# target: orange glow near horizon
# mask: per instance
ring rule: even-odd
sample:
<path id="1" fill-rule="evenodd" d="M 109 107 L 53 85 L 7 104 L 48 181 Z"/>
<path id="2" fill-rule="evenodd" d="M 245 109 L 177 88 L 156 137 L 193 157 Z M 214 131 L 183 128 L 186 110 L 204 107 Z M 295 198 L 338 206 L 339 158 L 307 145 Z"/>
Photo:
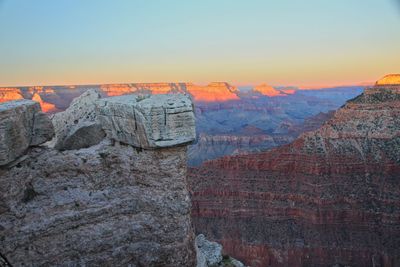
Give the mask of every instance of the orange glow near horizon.
<path id="1" fill-rule="evenodd" d="M 294 86 L 302 88 L 332 87 L 375 81 L 387 73 L 400 73 L 400 61 L 397 54 L 400 44 L 398 7 L 393 0 L 375 0 L 353 1 L 343 0 L 322 2 L 318 0 L 298 1 L 285 0 L 277 1 L 231 1 L 227 0 L 183 1 L 176 0 L 164 1 L 122 1 L 118 5 L 111 1 L 79 1 L 60 0 L 24 1 L 1 0 L 0 11 L 0 86 L 42 86 L 170 82 L 190 82 L 201 85 L 213 81 L 226 81 L 235 86 L 267 84 L 274 86 Z"/>

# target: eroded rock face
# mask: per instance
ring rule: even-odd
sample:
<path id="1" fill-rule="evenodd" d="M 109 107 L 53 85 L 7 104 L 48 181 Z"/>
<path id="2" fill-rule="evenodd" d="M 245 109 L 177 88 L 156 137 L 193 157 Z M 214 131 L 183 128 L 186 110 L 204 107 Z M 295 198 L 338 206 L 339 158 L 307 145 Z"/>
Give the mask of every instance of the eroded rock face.
<path id="1" fill-rule="evenodd" d="M 206 234 L 208 238 L 222 244 L 225 252 L 251 266 L 394 266 L 400 266 L 400 201 L 400 85 L 382 84 L 368 89 L 361 95 L 351 100 L 334 114 L 320 129 L 305 134 L 290 144 L 262 153 L 226 157 L 208 162 L 201 167 L 190 169 L 189 180 L 191 185 L 193 206 L 192 215 L 197 232 Z"/>
<path id="2" fill-rule="evenodd" d="M 30 265 L 37 266 L 195 266 L 196 259 L 193 232 L 190 214 L 191 206 L 186 179 L 186 145 L 191 135 L 195 136 L 193 114 L 190 100 L 179 96 L 163 97 L 152 97 L 140 103 L 132 102 L 130 96 L 119 97 L 117 102 L 123 108 L 113 107 L 113 115 L 126 114 L 135 110 L 140 118 L 139 135 L 147 142 L 135 143 L 136 147 L 107 139 L 87 148 L 81 148 L 89 145 L 85 138 L 89 138 L 92 132 L 103 131 L 97 122 L 94 106 L 99 96 L 89 91 L 74 101 L 71 107 L 62 114 L 57 114 L 55 119 L 58 136 L 58 147 L 71 150 L 60 150 L 47 146 L 28 148 L 30 144 L 46 141 L 42 130 L 50 123 L 34 112 L 40 109 L 39 104 L 32 101 L 14 102 L 0 106 L 0 126 L 6 130 L 1 137 L 16 150 L 18 141 L 24 142 L 25 148 L 17 152 L 24 155 L 17 164 L 0 167 L 0 253 L 14 266 Z M 134 129 L 131 124 L 139 123 L 127 115 L 126 120 L 114 119 L 120 124 L 108 125 L 107 130 L 114 132 L 123 129 Z M 5 156 L 11 154 L 4 149 Z"/>
<path id="3" fill-rule="evenodd" d="M 54 129 L 47 115 L 41 112 L 39 103 L 29 100 L 17 100 L 0 104 L 0 166 L 7 164 L 24 154 L 24 153 L 29 146 L 33 146 L 41 144 L 51 139 L 54 134 Z"/>
<path id="4" fill-rule="evenodd" d="M 191 267 L 195 265 L 194 239 L 190 216 L 190 202 L 186 182 L 186 147 L 176 147 L 164 149 L 140 151 L 128 145 L 112 144 L 105 139 L 102 143 L 86 149 L 61 151 L 42 147 L 30 150 L 25 161 L 21 162 L 18 167 L 0 170 L 0 252 L 15 266 L 27 265 L 38 266 L 129 266 L 186 266 Z"/>
<path id="5" fill-rule="evenodd" d="M 155 95 L 148 97 L 133 95 L 120 96 L 101 99 L 98 103 L 98 109 L 97 111 L 99 120 L 108 137 L 115 140 L 138 147 L 148 149 L 173 146 L 191 143 L 195 138 L 195 122 L 192 101 L 185 95 L 175 94 L 177 95 Z"/>
<path id="6" fill-rule="evenodd" d="M 96 103 L 101 97 L 97 91 L 93 90 L 89 90 L 73 100 L 70 107 L 64 111 L 55 114 L 52 120 L 55 130 L 54 148 L 61 150 L 68 150 L 84 148 L 97 144 L 106 136 L 100 124 L 98 123 L 95 109 L 96 107 Z"/>

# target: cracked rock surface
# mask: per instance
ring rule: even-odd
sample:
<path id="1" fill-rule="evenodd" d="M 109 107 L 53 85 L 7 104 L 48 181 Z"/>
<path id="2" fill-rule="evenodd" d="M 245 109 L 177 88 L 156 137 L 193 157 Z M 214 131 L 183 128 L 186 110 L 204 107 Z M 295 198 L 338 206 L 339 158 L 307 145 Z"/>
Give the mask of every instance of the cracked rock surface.
<path id="1" fill-rule="evenodd" d="M 190 216 L 190 201 L 186 181 L 186 147 L 176 147 L 153 150 L 140 150 L 128 145 L 122 145 L 105 140 L 99 144 L 85 149 L 61 151 L 43 147 L 30 149 L 25 160 L 10 169 L 0 168 L 0 252 L 15 266 L 78 266 L 167 266 L 195 266 L 194 238 Z"/>
<path id="2" fill-rule="evenodd" d="M 113 97 L 101 99 L 98 103 L 98 114 L 99 120 L 108 137 L 115 140 L 138 147 L 150 149 L 187 144 L 195 140 L 195 120 L 192 102 L 189 97 L 181 94 L 174 95 L 154 95 L 149 97 L 145 97 L 136 95 L 129 95 Z"/>
<path id="3" fill-rule="evenodd" d="M 65 150 L 85 148 L 99 143 L 105 136 L 105 134 L 97 120 L 95 109 L 96 105 L 96 101 L 100 99 L 100 94 L 94 90 L 89 90 L 73 100 L 70 106 L 64 111 L 55 114 L 52 120 L 55 130 L 55 137 L 53 141 L 55 149 Z"/>
<path id="4" fill-rule="evenodd" d="M 13 101 L 7 102 L 0 104 L 0 165 L 6 165 L 24 154 L 24 153 L 29 146 L 35 146 L 43 143 L 51 139 L 54 134 L 54 130 L 50 120 L 46 114 L 42 113 L 39 103 L 29 100 L 17 100 Z"/>

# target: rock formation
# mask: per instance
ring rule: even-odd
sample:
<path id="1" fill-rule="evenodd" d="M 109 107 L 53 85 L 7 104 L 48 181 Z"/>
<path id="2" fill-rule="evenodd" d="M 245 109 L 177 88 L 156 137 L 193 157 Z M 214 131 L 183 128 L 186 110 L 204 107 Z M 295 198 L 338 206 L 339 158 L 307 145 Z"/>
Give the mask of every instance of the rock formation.
<path id="1" fill-rule="evenodd" d="M 366 89 L 364 93 L 351 100 L 334 114 L 320 129 L 306 133 L 290 144 L 261 153 L 226 157 L 205 163 L 202 167 L 189 169 L 193 207 L 192 214 L 196 231 L 223 245 L 224 252 L 251 266 L 400 266 L 400 183 L 400 85 L 379 83 L 374 87 Z"/>
<path id="2" fill-rule="evenodd" d="M 193 233 L 190 216 L 190 202 L 186 179 L 186 142 L 193 141 L 171 133 L 168 147 L 146 149 L 147 147 L 135 146 L 105 139 L 96 145 L 80 149 L 60 151 L 47 146 L 28 148 L 17 164 L 0 167 L 0 251 L 0 255 L 14 266 L 194 266 L 196 259 Z M 31 118 L 31 113 L 40 107 L 37 102 L 25 101 L 1 105 L 0 129 L 21 117 Z M 168 112 L 167 116 L 176 116 L 175 124 L 169 122 L 163 126 L 166 133 L 194 132 L 194 121 L 180 120 L 179 112 L 193 113 L 192 104 L 182 107 L 182 97 L 170 97 L 166 103 L 176 107 L 177 115 Z M 121 102 L 126 103 L 118 110 L 123 114 L 129 114 L 128 110 L 136 110 L 138 103 L 119 99 L 113 103 Z M 156 130 L 141 133 L 146 140 L 150 140 L 154 137 Z M 68 112 L 61 115 L 68 124 L 74 114 Z M 156 113 L 160 110 L 158 106 L 153 109 L 148 105 L 145 111 Z M 78 100 L 83 101 L 83 96 L 74 102 L 74 107 L 82 106 L 77 104 Z M 24 130 L 24 123 L 14 124 Z M 149 104 L 154 103 L 151 98 L 147 99 Z M 194 118 L 193 114 L 184 118 Z"/>
<path id="3" fill-rule="evenodd" d="M 43 112 L 48 113 L 53 113 L 57 111 L 57 109 L 54 104 L 49 103 L 44 101 L 38 93 L 34 93 L 32 97 L 32 100 L 38 102 L 40 105 Z"/>
<path id="4" fill-rule="evenodd" d="M 55 148 L 61 150 L 78 149 L 88 147 L 97 144 L 105 137 L 105 133 L 97 119 L 96 111 L 95 111 L 97 102 L 101 97 L 99 93 L 93 90 L 89 90 L 73 100 L 70 107 L 64 111 L 55 114 L 52 120 L 55 130 L 55 139 L 53 140 Z"/>
<path id="5" fill-rule="evenodd" d="M 195 242 L 197 261 L 196 267 L 245 267 L 241 262 L 227 255 L 223 256 L 222 253 L 222 246 L 215 242 L 211 242 L 207 240 L 203 234 L 201 234 L 196 237 Z"/>
<path id="6" fill-rule="evenodd" d="M 286 94 L 279 90 L 278 90 L 271 86 L 266 84 L 260 84 L 262 85 L 255 86 L 252 91 L 255 93 L 258 93 L 264 96 L 274 97 L 277 96 L 286 96 Z"/>
<path id="7" fill-rule="evenodd" d="M 388 74 L 376 82 L 376 85 L 387 85 L 385 86 L 392 85 L 396 85 L 400 84 L 400 74 Z"/>
<path id="8" fill-rule="evenodd" d="M 22 155 L 29 147 L 38 145 L 50 140 L 54 133 L 52 125 L 46 114 L 42 113 L 40 109 L 40 105 L 36 102 L 29 100 L 17 100 L 15 101 L 7 102 L 0 104 L 0 166 L 8 164 Z"/>
<path id="9" fill-rule="evenodd" d="M 214 82 L 204 86 L 199 86 L 191 84 L 187 84 L 187 90 L 193 97 L 195 101 L 210 102 L 217 102 L 226 101 L 239 100 L 238 94 L 239 92 L 236 87 L 232 86 L 225 82 Z"/>
<path id="10" fill-rule="evenodd" d="M 102 85 L 100 89 L 108 95 L 106 96 L 115 96 L 133 93 L 162 94 L 172 94 L 176 93 L 187 94 L 193 97 L 194 101 L 211 102 L 237 100 L 239 99 L 238 94 L 238 90 L 236 87 L 232 86 L 225 82 L 214 82 L 204 86 L 201 86 L 190 83 L 145 83 L 123 84 Z"/>
<path id="11" fill-rule="evenodd" d="M 193 105 L 190 99 L 183 95 L 155 95 L 151 97 L 143 97 L 134 95 L 106 98 L 99 101 L 98 108 L 99 119 L 108 136 L 113 139 L 131 145 L 148 149 L 153 148 L 175 146 L 179 144 L 187 144 L 191 142 L 195 139 L 195 123 L 193 109 Z"/>
<path id="12" fill-rule="evenodd" d="M 24 98 L 21 92 L 18 88 L 1 88 L 0 91 L 0 103 L 2 102 L 6 102 L 16 100 L 24 99 Z"/>
<path id="13" fill-rule="evenodd" d="M 333 115 L 333 112 L 321 113 L 306 119 L 301 123 L 295 124 L 289 121 L 283 122 L 275 129 L 276 133 L 268 134 L 263 130 L 257 127 L 249 125 L 244 126 L 238 131 L 228 134 L 211 134 L 207 135 L 203 133 L 199 134 L 195 144 L 191 145 L 188 150 L 189 164 L 191 166 L 199 166 L 202 162 L 228 155 L 239 154 L 245 154 L 264 151 L 271 148 L 290 143 L 295 140 L 298 136 L 306 131 L 316 130 Z"/>

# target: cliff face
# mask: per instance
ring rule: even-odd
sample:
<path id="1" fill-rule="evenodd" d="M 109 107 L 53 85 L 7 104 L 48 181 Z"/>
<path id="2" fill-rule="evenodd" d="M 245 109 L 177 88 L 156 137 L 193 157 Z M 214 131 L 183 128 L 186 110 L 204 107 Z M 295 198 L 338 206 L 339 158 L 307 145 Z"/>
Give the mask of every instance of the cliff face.
<path id="1" fill-rule="evenodd" d="M 180 93 L 191 95 L 195 101 L 213 102 L 220 101 L 238 100 L 239 98 L 237 95 L 238 91 L 237 88 L 230 85 L 224 82 L 216 82 L 203 86 L 195 85 L 191 83 L 145 83 L 121 84 L 101 85 L 100 89 L 109 96 L 113 96 L 136 92 L 137 93 L 163 94 Z"/>
<path id="2" fill-rule="evenodd" d="M 24 98 L 21 92 L 18 88 L 1 88 L 0 93 L 0 103 L 10 101 L 22 99 Z"/>
<path id="3" fill-rule="evenodd" d="M 400 262 L 400 200 L 400 85 L 380 85 L 368 89 L 361 95 L 351 100 L 335 113 L 333 117 L 318 130 L 304 134 L 291 144 L 262 153 L 227 157 L 205 163 L 202 167 L 189 169 L 193 206 L 192 213 L 197 232 L 205 233 L 211 239 L 222 243 L 226 252 L 252 266 L 332 266 L 336 264 L 355 266 L 398 266 Z"/>
<path id="4" fill-rule="evenodd" d="M 253 88 L 252 92 L 256 94 L 260 94 L 264 96 L 272 97 L 279 96 L 285 96 L 289 94 L 294 93 L 294 90 L 280 91 L 269 85 L 265 84 L 261 84 Z"/>
<path id="5" fill-rule="evenodd" d="M 14 161 L 0 162 L 0 253 L 14 266 L 30 265 L 35 266 L 129 266 L 195 266 L 194 236 L 190 216 L 190 202 L 186 179 L 186 144 L 194 139 L 194 115 L 190 99 L 183 96 L 161 96 L 157 98 L 157 107 L 152 106 L 152 97 L 141 99 L 131 96 L 96 100 L 89 91 L 87 95 L 79 98 L 64 116 L 65 124 L 55 124 L 56 132 L 60 132 L 60 126 L 71 130 L 62 135 L 56 135 L 57 139 L 75 140 L 80 143 L 84 142 L 78 129 L 85 129 L 86 134 L 99 129 L 87 126 L 88 120 L 75 120 L 73 115 L 84 111 L 80 108 L 95 105 L 97 115 L 105 117 L 99 123 L 108 136 L 99 143 L 86 148 L 74 149 L 65 142 L 62 151 L 52 148 L 51 143 L 38 146 L 51 138 L 51 133 L 26 149 L 15 151 L 16 157 Z M 29 100 L 24 100 L 17 105 L 3 104 L 12 116 L 28 117 L 29 110 L 23 107 L 28 104 L 38 109 L 39 104 Z M 18 142 L 12 138 L 13 133 L 8 131 L 4 134 L 9 143 Z M 15 148 L 15 144 L 8 146 L 10 150 Z M 112 126 L 106 123 L 113 120 Z M 96 116 L 90 112 L 91 119 Z M 70 129 L 68 125 L 76 126 Z M 31 140 L 31 135 L 25 138 Z"/>
<path id="6" fill-rule="evenodd" d="M 44 101 L 43 100 L 38 93 L 34 93 L 32 97 L 32 100 L 38 102 L 40 105 L 43 112 L 50 113 L 54 113 L 54 112 L 58 111 L 54 104 L 49 103 Z"/>

